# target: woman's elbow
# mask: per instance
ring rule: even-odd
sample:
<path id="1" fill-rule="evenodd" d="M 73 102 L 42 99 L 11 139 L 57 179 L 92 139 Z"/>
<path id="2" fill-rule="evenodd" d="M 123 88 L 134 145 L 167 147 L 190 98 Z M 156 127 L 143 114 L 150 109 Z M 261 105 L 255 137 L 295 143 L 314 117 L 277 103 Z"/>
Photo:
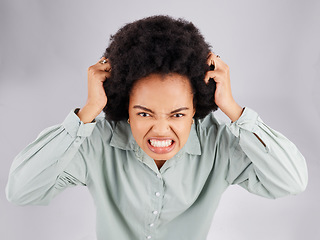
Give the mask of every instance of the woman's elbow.
<path id="1" fill-rule="evenodd" d="M 20 193 L 19 195 L 19 192 L 14 189 L 14 187 L 7 185 L 6 188 L 6 197 L 9 202 L 17 205 L 26 205 L 26 203 L 24 202 L 22 197 Z"/>
<path id="2" fill-rule="evenodd" d="M 307 173 L 304 178 L 300 178 L 299 181 L 296 181 L 295 188 L 293 190 L 292 194 L 295 195 L 299 194 L 305 191 L 307 187 L 308 183 L 308 178 Z"/>
<path id="3" fill-rule="evenodd" d="M 8 184 L 6 187 L 6 197 L 9 202 L 14 204 L 17 205 L 23 206 L 24 205 L 48 205 L 50 201 L 50 200 L 49 196 L 45 195 L 37 194 L 33 192 L 27 192 L 22 190 L 24 189 L 19 189 L 19 188 Z"/>

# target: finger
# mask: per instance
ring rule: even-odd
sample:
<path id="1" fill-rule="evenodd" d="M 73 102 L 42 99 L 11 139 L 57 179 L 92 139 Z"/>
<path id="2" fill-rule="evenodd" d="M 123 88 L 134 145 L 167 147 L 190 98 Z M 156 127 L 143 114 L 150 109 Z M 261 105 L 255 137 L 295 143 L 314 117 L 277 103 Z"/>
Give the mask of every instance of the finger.
<path id="1" fill-rule="evenodd" d="M 111 74 L 112 73 L 101 71 L 101 74 L 100 72 L 96 79 L 102 82 L 102 83 L 106 81 L 106 80 L 110 78 Z"/>
<path id="2" fill-rule="evenodd" d="M 210 79 L 211 78 L 215 80 L 216 76 L 216 72 L 212 71 L 210 71 L 206 72 L 206 74 L 204 80 L 207 85 Z"/>
<path id="3" fill-rule="evenodd" d="M 106 72 L 110 72 L 111 70 L 111 65 L 108 59 L 104 57 L 103 57 L 94 65 L 96 65 L 98 69 Z"/>
<path id="4" fill-rule="evenodd" d="M 219 67 L 216 65 L 220 64 L 218 63 L 220 59 L 220 57 L 219 56 L 214 54 L 215 53 L 210 52 L 207 59 L 207 63 L 210 67 L 210 71 L 211 69 L 212 71 L 217 69 Z"/>
<path id="5" fill-rule="evenodd" d="M 103 71 L 103 75 L 107 78 L 109 78 L 111 75 L 111 70 L 109 71 Z"/>
<path id="6" fill-rule="evenodd" d="M 211 51 L 208 55 L 207 59 L 207 63 L 209 66 L 213 64 L 212 63 L 213 55 L 214 55 Z"/>
<path id="7" fill-rule="evenodd" d="M 101 64 L 98 62 L 97 64 L 93 65 L 88 68 L 88 79 L 100 79 L 100 81 L 105 81 L 106 78 L 110 78 L 111 76 L 111 68 L 109 69 L 105 69 L 105 67 L 102 68 L 101 66 L 99 68 L 99 65 L 105 65 L 107 64 Z M 110 71 L 107 71 L 108 70 Z"/>
<path id="8" fill-rule="evenodd" d="M 101 63 L 105 60 L 109 60 L 107 58 L 103 57 L 101 57 L 97 63 Z"/>
<path id="9" fill-rule="evenodd" d="M 107 72 L 111 72 L 111 68 L 112 70 L 111 65 L 110 63 L 107 63 L 105 68 L 104 71 Z"/>

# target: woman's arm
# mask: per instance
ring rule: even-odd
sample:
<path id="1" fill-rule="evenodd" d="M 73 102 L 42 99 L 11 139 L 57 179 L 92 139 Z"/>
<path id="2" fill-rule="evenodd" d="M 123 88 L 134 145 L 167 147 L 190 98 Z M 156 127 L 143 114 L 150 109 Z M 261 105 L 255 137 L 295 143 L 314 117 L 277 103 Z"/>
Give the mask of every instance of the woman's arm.
<path id="1" fill-rule="evenodd" d="M 204 80 L 208 82 L 211 77 L 216 83 L 215 102 L 220 109 L 231 119 L 232 123 L 230 128 L 233 134 L 238 138 L 239 144 L 236 149 L 230 157 L 229 170 L 227 181 L 231 184 L 237 183 L 252 192 L 264 196 L 274 198 L 290 194 L 296 194 L 302 191 L 306 188 L 308 177 L 306 163 L 304 158 L 295 145 L 281 134 L 267 126 L 259 117 L 257 113 L 247 108 L 243 110 L 236 102 L 232 95 L 229 70 L 228 65 L 222 61 L 219 57 L 212 53 L 210 53 L 207 61 L 208 65 L 215 65 L 214 70 L 208 71 Z"/>
<path id="2" fill-rule="evenodd" d="M 28 146 L 15 158 L 10 171 L 9 178 L 6 189 L 7 200 L 20 204 L 46 204 L 58 193 L 67 186 L 78 184 L 85 184 L 85 164 L 81 154 L 78 153 L 79 148 L 83 142 L 91 133 L 95 125 L 94 120 L 100 113 L 107 103 L 107 97 L 102 83 L 111 75 L 111 66 L 107 59 L 103 57 L 95 64 L 89 67 L 88 72 L 88 95 L 86 104 L 79 112 L 79 109 L 70 113 L 63 123 L 46 129 L 39 135 L 35 141 Z M 76 161 L 76 170 L 72 170 L 72 175 L 64 171 L 71 161 Z"/>
<path id="3" fill-rule="evenodd" d="M 48 204 L 51 199 L 69 185 L 85 184 L 85 175 L 86 171 L 84 162 L 78 153 L 79 148 L 85 139 L 90 135 L 96 124 L 96 123 L 83 124 L 73 111 L 72 111 L 61 125 L 56 125 L 48 128 L 41 132 L 37 138 L 15 157 L 10 170 L 8 182 L 6 188 L 6 194 L 9 201 L 20 205 L 33 204 Z M 77 179 L 64 171 L 71 161 L 77 161 L 78 166 Z"/>
<path id="4" fill-rule="evenodd" d="M 250 192 L 269 198 L 276 198 L 292 194 L 297 194 L 303 191 L 307 187 L 308 176 L 306 163 L 304 158 L 295 145 L 280 133 L 272 129 L 263 122 L 256 112 L 246 107 L 244 111 L 238 120 L 230 125 L 230 129 L 233 135 L 237 137 L 239 143 L 230 157 L 229 161 L 229 170 L 227 180 L 230 184 L 238 184 L 245 188 Z"/>

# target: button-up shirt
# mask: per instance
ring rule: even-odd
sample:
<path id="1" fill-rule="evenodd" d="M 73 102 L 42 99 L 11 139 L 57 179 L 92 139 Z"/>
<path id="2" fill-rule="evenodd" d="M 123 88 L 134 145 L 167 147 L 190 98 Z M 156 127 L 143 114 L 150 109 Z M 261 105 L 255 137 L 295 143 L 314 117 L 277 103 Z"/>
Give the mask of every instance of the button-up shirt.
<path id="1" fill-rule="evenodd" d="M 304 158 L 293 143 L 278 132 L 267 126 L 253 110 L 246 108 L 237 121 L 230 124 L 221 123 L 211 114 L 201 120 L 197 120 L 192 126 L 187 143 L 173 158 L 166 161 L 159 170 L 155 163 L 138 145 L 132 135 L 130 125 L 124 121 L 113 122 L 98 116 L 93 123 L 83 124 L 73 110 L 62 123 L 46 129 L 15 158 L 11 168 L 6 191 L 8 200 L 21 205 L 30 204 L 47 204 L 60 192 L 69 186 L 82 185 L 88 187 L 97 209 L 97 240 L 113 239 L 130 240 L 156 239 L 161 240 L 202 240 L 206 239 L 212 220 L 222 194 L 231 184 L 237 184 L 251 192 L 269 198 L 276 198 L 291 194 L 297 194 L 305 189 L 307 182 L 307 170 Z"/>

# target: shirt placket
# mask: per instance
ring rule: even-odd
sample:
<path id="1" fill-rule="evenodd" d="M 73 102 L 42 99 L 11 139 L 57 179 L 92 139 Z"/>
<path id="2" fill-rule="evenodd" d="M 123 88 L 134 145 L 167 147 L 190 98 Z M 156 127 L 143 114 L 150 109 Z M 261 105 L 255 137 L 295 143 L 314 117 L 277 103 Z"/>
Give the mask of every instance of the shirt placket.
<path id="1" fill-rule="evenodd" d="M 153 178 L 152 176 L 150 180 L 152 181 L 151 186 L 149 189 L 149 194 L 151 205 L 150 209 L 147 210 L 149 211 L 146 215 L 145 227 L 145 231 L 144 235 L 142 239 L 156 239 L 156 230 L 159 223 L 159 219 L 161 215 L 164 197 L 165 188 L 165 184 L 163 179 L 163 175 L 167 169 L 171 167 L 177 163 L 177 161 L 181 160 L 182 152 L 177 153 L 175 157 L 169 161 L 171 163 L 165 163 L 161 169 L 161 171 L 159 171 L 152 159 L 145 154 L 137 145 L 134 149 L 136 157 L 147 166 L 152 172 Z"/>
<path id="2" fill-rule="evenodd" d="M 142 239 L 156 239 L 155 235 L 156 233 L 156 228 L 162 209 L 164 188 L 164 184 L 161 173 L 155 168 L 154 168 L 150 161 L 152 161 L 142 151 L 137 145 L 134 149 L 137 159 L 145 164 L 151 172 L 151 182 L 148 195 L 150 199 L 150 207 L 147 211 L 146 215 L 144 237 L 143 235 Z"/>
<path id="3" fill-rule="evenodd" d="M 156 239 L 156 230 L 162 210 L 163 200 L 164 188 L 164 184 L 163 179 L 161 173 L 157 173 L 153 172 L 154 176 L 153 181 L 154 183 L 150 189 L 150 193 L 151 207 L 147 216 L 146 226 L 145 227 L 146 231 L 145 239 Z"/>

